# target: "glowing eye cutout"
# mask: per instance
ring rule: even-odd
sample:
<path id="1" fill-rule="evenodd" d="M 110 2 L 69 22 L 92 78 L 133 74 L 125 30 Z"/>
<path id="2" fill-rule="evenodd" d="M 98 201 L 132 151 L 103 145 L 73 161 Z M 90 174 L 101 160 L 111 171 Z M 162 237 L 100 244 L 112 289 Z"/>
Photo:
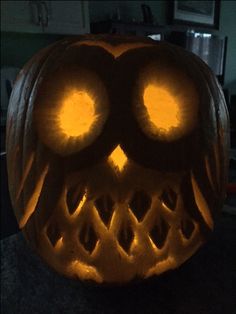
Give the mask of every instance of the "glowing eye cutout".
<path id="1" fill-rule="evenodd" d="M 155 140 L 168 141 L 179 139 L 192 131 L 196 126 L 198 120 L 199 98 L 196 85 L 192 78 L 188 76 L 184 70 L 172 67 L 170 68 L 164 66 L 160 63 L 153 63 L 148 66 L 141 72 L 134 91 L 133 98 L 133 108 L 135 117 L 146 136 Z"/>
<path id="2" fill-rule="evenodd" d="M 34 113 L 37 131 L 41 141 L 50 149 L 60 155 L 65 156 L 78 152 L 91 145 L 101 133 L 109 115 L 109 101 L 107 91 L 101 79 L 95 73 L 82 69 L 78 69 L 80 75 L 76 73 L 66 73 L 63 80 L 59 79 L 57 81 L 45 80 L 45 84 L 41 88 L 37 98 Z"/>
<path id="3" fill-rule="evenodd" d="M 89 131 L 92 125 L 96 119 L 94 104 L 94 102 L 87 92 L 83 91 L 78 91 L 74 90 L 68 95 L 64 99 L 60 110 L 58 115 L 58 119 L 59 125 L 62 131 L 66 136 L 70 136 L 75 137 L 80 136 Z"/>
<path id="4" fill-rule="evenodd" d="M 180 123 L 180 113 L 179 106 L 176 99 L 165 89 L 161 87 L 158 87 L 154 85 L 150 84 L 145 88 L 143 98 L 144 102 L 144 106 L 146 107 L 149 119 L 154 126 L 162 132 L 169 133 L 173 127 L 178 127 Z"/>

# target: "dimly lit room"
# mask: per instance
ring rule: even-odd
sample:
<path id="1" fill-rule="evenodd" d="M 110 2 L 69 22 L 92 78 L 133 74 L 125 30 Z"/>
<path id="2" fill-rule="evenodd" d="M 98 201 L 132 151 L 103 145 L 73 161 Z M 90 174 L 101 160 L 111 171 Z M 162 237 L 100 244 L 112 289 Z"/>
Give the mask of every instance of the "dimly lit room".
<path id="1" fill-rule="evenodd" d="M 215 0 L 205 1 L 174 0 L 140 1 L 1 1 L 1 232 L 1 314 L 53 313 L 116 314 L 236 314 L 236 1 Z"/>

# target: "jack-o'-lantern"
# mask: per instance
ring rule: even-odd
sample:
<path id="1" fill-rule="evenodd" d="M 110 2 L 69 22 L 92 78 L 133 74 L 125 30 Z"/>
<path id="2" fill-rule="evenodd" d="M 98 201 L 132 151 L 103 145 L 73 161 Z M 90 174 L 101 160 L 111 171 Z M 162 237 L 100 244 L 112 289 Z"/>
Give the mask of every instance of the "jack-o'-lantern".
<path id="1" fill-rule="evenodd" d="M 30 60 L 20 73 L 12 93 L 9 107 L 7 127 L 7 155 L 10 195 L 19 225 L 29 243 L 47 263 L 60 273 L 70 277 L 102 283 L 124 283 L 136 278 L 144 279 L 177 267 L 189 258 L 203 243 L 214 227 L 215 218 L 223 203 L 227 171 L 228 127 L 227 111 L 222 91 L 216 79 L 206 64 L 193 54 L 167 43 L 137 38 L 88 35 L 58 42 L 43 50 Z"/>

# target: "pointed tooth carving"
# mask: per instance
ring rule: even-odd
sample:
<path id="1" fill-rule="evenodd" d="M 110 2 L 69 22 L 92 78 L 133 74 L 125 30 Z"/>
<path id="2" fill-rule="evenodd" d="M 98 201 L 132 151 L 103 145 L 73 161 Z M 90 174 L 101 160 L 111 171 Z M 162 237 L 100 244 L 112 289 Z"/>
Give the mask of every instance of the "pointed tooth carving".
<path id="1" fill-rule="evenodd" d="M 126 222 L 121 225 L 117 238 L 120 245 L 124 250 L 128 253 L 132 242 L 134 238 L 134 233 L 129 223 L 127 222 Z"/>
<path id="2" fill-rule="evenodd" d="M 135 215 L 139 221 L 142 220 L 148 210 L 151 206 L 152 201 L 148 194 L 146 192 L 142 191 L 137 191 L 133 196 L 129 204 L 130 208 Z"/>
<path id="3" fill-rule="evenodd" d="M 176 206 L 177 198 L 177 194 L 169 187 L 166 189 L 165 189 L 160 198 L 162 202 L 163 202 L 165 206 L 169 208 L 170 210 L 174 210 Z"/>
<path id="4" fill-rule="evenodd" d="M 113 209 L 114 203 L 110 196 L 108 195 L 101 197 L 95 200 L 95 206 L 98 211 L 99 215 L 104 223 L 106 224 L 107 226 L 110 221 L 111 217 L 113 213 Z"/>
<path id="5" fill-rule="evenodd" d="M 71 215 L 75 212 L 82 200 L 84 195 L 85 195 L 85 191 L 79 186 L 75 186 L 70 188 L 67 193 L 66 200 L 68 208 L 68 210 Z"/>
<path id="6" fill-rule="evenodd" d="M 160 249 L 164 246 L 168 233 L 170 227 L 169 226 L 166 221 L 162 218 L 161 218 L 159 222 L 155 224 L 150 232 L 150 236 L 154 244 Z"/>
<path id="7" fill-rule="evenodd" d="M 91 254 L 95 247 L 98 240 L 97 236 L 93 228 L 90 224 L 86 223 L 82 226 L 82 227 L 79 233 L 79 238 L 80 242 L 89 253 Z"/>
<path id="8" fill-rule="evenodd" d="M 183 219 L 181 222 L 181 230 L 183 234 L 186 239 L 190 239 L 191 236 L 194 230 L 194 225 L 192 221 L 188 219 Z"/>

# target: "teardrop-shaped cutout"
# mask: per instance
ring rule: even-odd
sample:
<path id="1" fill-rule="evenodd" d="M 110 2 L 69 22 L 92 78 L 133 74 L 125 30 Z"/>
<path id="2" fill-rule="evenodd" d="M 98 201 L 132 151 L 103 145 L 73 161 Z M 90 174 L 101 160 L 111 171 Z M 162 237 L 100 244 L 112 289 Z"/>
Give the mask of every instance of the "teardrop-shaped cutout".
<path id="1" fill-rule="evenodd" d="M 121 226 L 117 237 L 119 243 L 122 248 L 128 253 L 132 242 L 134 237 L 134 233 L 129 223 L 128 222 L 124 222 Z"/>
<path id="2" fill-rule="evenodd" d="M 92 253 L 92 252 L 94 249 L 98 240 L 97 236 L 93 228 L 90 224 L 85 223 L 82 227 L 79 233 L 79 238 L 80 242 L 88 252 Z"/>
<path id="3" fill-rule="evenodd" d="M 181 221 L 181 230 L 183 234 L 186 239 L 190 239 L 191 236 L 194 230 L 194 225 L 192 221 L 188 219 L 185 219 Z"/>
<path id="4" fill-rule="evenodd" d="M 114 210 L 113 211 L 114 202 L 109 195 L 105 195 L 95 200 L 95 206 L 98 211 L 99 215 L 106 226 L 107 226 L 110 221 L 112 215 Z"/>
<path id="5" fill-rule="evenodd" d="M 142 220 L 148 210 L 151 206 L 151 202 L 152 202 L 151 198 L 146 192 L 142 191 L 139 191 L 135 192 L 129 204 L 130 208 L 135 215 L 139 221 Z"/>
<path id="6" fill-rule="evenodd" d="M 53 247 L 55 247 L 55 246 L 57 242 L 61 237 L 61 232 L 59 228 L 57 227 L 56 223 L 50 223 L 47 229 L 47 234 L 48 238 L 50 241 Z"/>
<path id="7" fill-rule="evenodd" d="M 165 205 L 171 210 L 175 210 L 176 206 L 177 198 L 177 194 L 169 187 L 165 189 L 161 195 L 160 200 L 161 198 L 161 200 L 164 204 Z"/>
<path id="8" fill-rule="evenodd" d="M 71 215 L 75 212 L 79 205 L 82 200 L 83 197 L 85 193 L 84 189 L 81 186 L 77 185 L 73 187 L 72 187 L 68 190 L 66 198 L 68 210 Z"/>
<path id="9" fill-rule="evenodd" d="M 166 240 L 169 229 L 170 228 L 168 224 L 165 220 L 161 218 L 159 222 L 160 223 L 155 224 L 150 232 L 150 236 L 153 242 L 157 247 L 157 248 L 161 249 L 164 245 Z"/>

